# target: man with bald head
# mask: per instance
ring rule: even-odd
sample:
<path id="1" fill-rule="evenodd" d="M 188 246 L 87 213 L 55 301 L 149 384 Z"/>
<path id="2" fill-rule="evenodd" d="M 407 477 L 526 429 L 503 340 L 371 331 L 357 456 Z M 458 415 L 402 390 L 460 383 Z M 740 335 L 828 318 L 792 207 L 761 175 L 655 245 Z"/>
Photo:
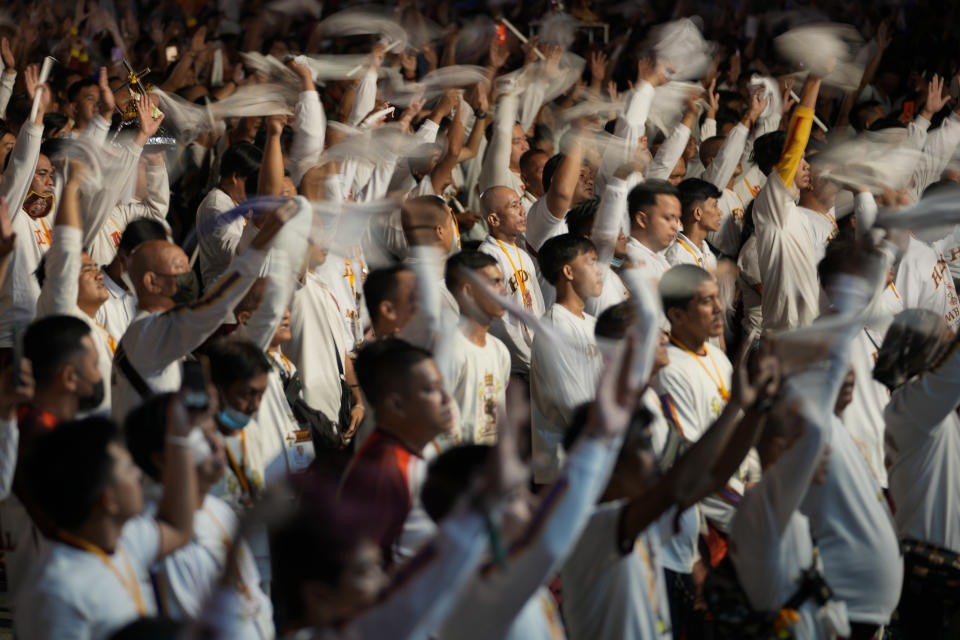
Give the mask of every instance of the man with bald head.
<path id="1" fill-rule="evenodd" d="M 485 190 L 481 196 L 481 203 L 490 233 L 478 249 L 496 260 L 503 275 L 506 291 L 514 300 L 536 316 L 543 315 L 544 303 L 533 258 L 517 244 L 517 240 L 526 229 L 526 214 L 521 204 L 520 196 L 511 187 L 495 186 Z M 533 333 L 512 314 L 505 314 L 492 323 L 490 332 L 505 343 L 511 355 L 511 373 L 524 379 L 528 379 Z"/>
<path id="2" fill-rule="evenodd" d="M 138 298 L 137 315 L 121 340 L 114 361 L 113 394 L 113 416 L 121 420 L 148 395 L 179 390 L 181 382 L 180 360 L 201 345 L 221 324 L 229 312 L 233 310 L 257 279 L 266 258 L 266 250 L 280 229 L 297 211 L 296 205 L 289 201 L 276 210 L 269 213 L 249 249 L 238 257 L 219 281 L 211 284 L 203 298 L 197 300 L 198 284 L 187 257 L 181 248 L 163 240 L 150 240 L 140 245 L 130 257 L 130 274 Z"/>

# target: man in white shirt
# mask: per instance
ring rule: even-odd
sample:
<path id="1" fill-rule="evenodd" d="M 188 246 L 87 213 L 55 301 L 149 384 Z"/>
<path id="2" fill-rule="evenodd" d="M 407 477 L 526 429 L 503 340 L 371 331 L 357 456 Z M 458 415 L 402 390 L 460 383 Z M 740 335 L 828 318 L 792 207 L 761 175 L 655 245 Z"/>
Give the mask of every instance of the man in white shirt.
<path id="1" fill-rule="evenodd" d="M 528 247 L 535 253 L 539 251 L 544 242 L 551 238 L 568 232 L 565 217 L 570 208 L 576 204 L 593 197 L 593 169 L 583 162 L 583 146 L 578 129 L 572 133 L 573 138 L 567 153 L 554 155 L 544 166 L 542 173 L 542 180 L 544 195 L 531 206 L 527 214 L 528 218 L 525 236 Z"/>
<path id="2" fill-rule="evenodd" d="M 525 188 L 523 193 L 520 197 L 521 205 L 526 213 L 530 208 L 538 199 L 544 196 L 545 191 L 542 180 L 544 167 L 551 156 L 541 149 L 533 148 L 524 153 L 520 158 L 519 163 L 520 175 Z"/>
<path id="3" fill-rule="evenodd" d="M 497 427 L 505 412 L 506 392 L 510 374 L 510 355 L 505 345 L 488 331 L 492 320 L 504 316 L 504 310 L 474 282 L 461 272 L 468 271 L 500 295 L 504 295 L 503 276 L 494 258 L 478 251 L 464 251 L 449 259 L 446 266 L 445 283 L 460 307 L 460 323 L 448 346 L 449 356 L 444 364 L 450 369 L 443 372 L 445 384 L 459 407 L 461 419 L 460 424 L 459 443 L 492 444 L 496 439 Z"/>
<path id="4" fill-rule="evenodd" d="M 198 259 L 201 275 L 201 281 L 205 289 L 209 290 L 228 268 L 234 259 L 246 220 L 241 217 L 231 220 L 222 219 L 222 215 L 238 206 L 247 198 L 247 179 L 256 175 L 260 167 L 262 152 L 251 143 L 242 142 L 233 145 L 224 153 L 220 167 L 221 178 L 217 186 L 206 195 L 197 210 L 196 227 L 199 249 Z"/>
<path id="5" fill-rule="evenodd" d="M 158 221 L 147 219 L 138 219 L 130 222 L 124 230 L 114 258 L 109 264 L 102 267 L 104 275 L 104 284 L 109 296 L 97 312 L 96 321 L 118 340 L 124 334 L 136 315 L 137 301 L 134 287 L 129 275 L 129 257 L 138 246 L 149 240 L 167 240 L 167 229 Z"/>
<path id="6" fill-rule="evenodd" d="M 371 321 L 371 329 L 377 338 L 393 336 L 416 314 L 418 303 L 416 293 L 416 276 L 409 266 L 401 264 L 370 271 L 363 285 L 363 296 Z"/>
<path id="7" fill-rule="evenodd" d="M 662 181 L 648 180 L 634 187 L 628 195 L 628 210 L 630 218 L 630 236 L 627 240 L 626 251 L 630 262 L 639 269 L 644 276 L 655 285 L 671 266 L 664 256 L 665 251 L 676 239 L 680 225 L 681 209 L 678 192 L 674 186 Z"/>
<path id="8" fill-rule="evenodd" d="M 697 178 L 688 178 L 678 185 L 681 208 L 681 219 L 683 231 L 678 233 L 675 241 L 667 250 L 665 256 L 672 267 L 681 264 L 693 264 L 711 273 L 716 272 L 717 260 L 707 243 L 707 235 L 719 229 L 722 213 L 718 206 L 718 198 L 723 194 L 713 184 Z"/>
<path id="9" fill-rule="evenodd" d="M 942 314 L 949 327 L 956 332 L 960 329 L 960 304 L 946 260 L 939 250 L 931 246 L 905 231 L 895 230 L 892 235 L 903 253 L 896 267 L 895 285 L 903 299 L 904 308 L 923 308 Z"/>
<path id="10" fill-rule="evenodd" d="M 693 265 L 680 265 L 670 269 L 660 281 L 659 288 L 666 316 L 670 320 L 671 332 L 668 349 L 670 364 L 659 371 L 653 385 L 672 412 L 678 432 L 688 443 L 697 442 L 704 432 L 720 415 L 730 398 L 732 365 L 724 353 L 709 343 L 709 339 L 719 336 L 723 329 L 723 317 L 717 283 L 705 270 Z M 740 473 L 734 475 L 724 488 L 702 502 L 701 507 L 712 527 L 721 534 L 725 531 L 745 488 Z"/>
<path id="11" fill-rule="evenodd" d="M 115 425 L 107 419 L 92 418 L 59 426 L 37 442 L 35 453 L 24 472 L 30 481 L 31 495 L 51 518 L 60 538 L 20 592 L 15 632 L 20 636 L 41 639 L 79 638 L 108 639 L 114 631 L 137 618 L 151 615 L 156 611 L 147 573 L 154 562 L 188 543 L 192 537 L 196 479 L 194 460 L 186 443 L 195 426 L 179 398 L 168 405 L 166 428 L 164 491 L 156 519 L 141 515 L 144 506 L 140 472 L 120 439 Z M 51 464 L 63 474 L 49 474 Z"/>
<path id="12" fill-rule="evenodd" d="M 538 317 L 542 315 L 545 309 L 534 259 L 516 243 L 526 229 L 526 215 L 516 192 L 506 187 L 492 187 L 482 193 L 481 200 L 490 233 L 478 250 L 495 258 L 504 278 L 507 295 L 529 312 Z M 512 374 L 524 379 L 529 379 L 530 355 L 534 336 L 532 329 L 511 313 L 495 320 L 491 326 L 491 332 L 505 343 L 510 353 Z"/>
<path id="13" fill-rule="evenodd" d="M 587 239 L 566 234 L 549 239 L 541 249 L 539 259 L 544 278 L 555 286 L 558 301 L 543 315 L 551 324 L 559 344 L 540 331 L 534 339 L 531 361 L 532 443 L 535 482 L 542 484 L 551 482 L 564 462 L 562 447 L 563 434 L 577 406 L 593 398 L 602 363 L 602 358 L 593 332 L 596 319 L 585 312 L 586 299 L 600 295 L 603 283 L 594 245 Z"/>
<path id="14" fill-rule="evenodd" d="M 272 606 L 269 597 L 260 589 L 260 577 L 249 545 L 242 539 L 237 540 L 238 516 L 225 501 L 210 495 L 209 491 L 223 476 L 227 467 L 223 443 L 212 422 L 208 421 L 190 433 L 188 446 L 196 469 L 196 509 L 193 520 L 193 536 L 188 544 L 164 558 L 151 568 L 151 578 L 156 586 L 158 614 L 184 622 L 198 617 L 206 600 L 227 568 L 228 555 L 234 545 L 238 545 L 238 578 L 234 587 L 243 599 L 244 607 L 237 613 L 242 621 L 242 634 L 238 636 L 244 640 L 271 640 L 275 635 Z M 150 399 L 131 413 L 124 424 L 124 432 L 132 458 L 145 475 L 146 513 L 155 514 L 158 506 L 160 483 L 166 468 L 164 449 L 165 416 L 167 405 L 175 399 L 173 394 L 161 394 Z"/>
<path id="15" fill-rule="evenodd" d="M 614 182 L 620 182 L 615 178 L 607 182 L 605 199 L 613 198 L 615 202 L 604 202 L 596 198 L 585 200 L 572 208 L 568 213 L 566 221 L 571 234 L 589 239 L 596 245 L 598 253 L 598 262 L 602 271 L 603 288 L 600 296 L 588 299 L 586 309 L 589 314 L 598 317 L 605 310 L 628 299 L 629 291 L 620 276 L 612 269 L 614 261 L 621 263 L 626 257 L 626 247 L 627 237 L 620 231 L 613 242 L 604 233 L 594 233 L 604 221 L 599 219 L 601 214 L 610 216 L 609 224 L 622 215 L 621 209 L 625 205 L 626 193 L 622 188 L 614 197 L 610 192 L 614 189 Z"/>
<path id="16" fill-rule="evenodd" d="M 181 374 L 179 360 L 201 345 L 221 324 L 229 311 L 234 308 L 257 278 L 266 257 L 266 250 L 283 225 L 296 216 L 301 219 L 298 225 L 305 223 L 309 208 L 296 201 L 289 201 L 269 213 L 249 249 L 236 258 L 231 270 L 200 299 L 196 300 L 196 278 L 182 249 L 170 243 L 155 240 L 144 243 L 131 256 L 130 272 L 138 297 L 138 314 L 118 345 L 115 367 L 113 416 L 121 418 L 144 397 L 152 393 L 175 390 L 180 384 Z"/>

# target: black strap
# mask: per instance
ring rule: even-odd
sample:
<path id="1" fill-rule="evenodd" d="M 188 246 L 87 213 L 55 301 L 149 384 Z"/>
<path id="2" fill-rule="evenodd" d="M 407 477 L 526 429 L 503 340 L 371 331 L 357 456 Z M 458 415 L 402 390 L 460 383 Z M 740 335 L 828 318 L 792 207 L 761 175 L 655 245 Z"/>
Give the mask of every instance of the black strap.
<path id="1" fill-rule="evenodd" d="M 114 358 L 114 363 L 127 379 L 143 400 L 155 395 L 145 380 L 133 366 L 126 353 L 122 342 L 118 346 Z"/>

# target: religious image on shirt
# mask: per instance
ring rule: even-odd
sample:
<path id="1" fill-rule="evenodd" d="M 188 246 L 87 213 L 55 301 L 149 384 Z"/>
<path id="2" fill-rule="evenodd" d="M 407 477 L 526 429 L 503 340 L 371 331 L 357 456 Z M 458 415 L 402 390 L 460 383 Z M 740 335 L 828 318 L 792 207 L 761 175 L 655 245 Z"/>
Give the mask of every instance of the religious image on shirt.
<path id="1" fill-rule="evenodd" d="M 474 439 L 478 443 L 492 442 L 496 439 L 497 429 L 497 398 L 501 391 L 499 383 L 495 381 L 493 374 L 485 373 L 483 381 L 479 384 L 478 393 L 479 404 L 482 412 Z"/>
<path id="2" fill-rule="evenodd" d="M 530 277 L 528 273 L 525 269 L 520 269 L 508 278 L 507 283 L 508 288 L 511 295 L 516 293 L 518 289 L 523 291 L 523 303 L 526 308 L 533 308 L 533 303 L 531 294 L 527 287 Z M 518 274 L 520 279 L 518 283 Z"/>

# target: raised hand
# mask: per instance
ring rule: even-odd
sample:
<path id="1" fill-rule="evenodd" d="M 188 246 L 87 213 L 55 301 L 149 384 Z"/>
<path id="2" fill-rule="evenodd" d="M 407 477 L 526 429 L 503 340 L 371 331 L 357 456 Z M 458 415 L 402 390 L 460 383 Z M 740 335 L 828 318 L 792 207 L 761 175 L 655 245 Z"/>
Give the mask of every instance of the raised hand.
<path id="1" fill-rule="evenodd" d="M 295 60 L 291 60 L 287 63 L 287 67 L 296 73 L 301 81 L 301 91 L 314 91 L 316 87 L 314 82 L 313 73 L 307 65 L 300 64 Z"/>
<path id="2" fill-rule="evenodd" d="M 154 106 L 149 94 L 143 92 L 136 102 L 136 105 L 139 117 L 139 130 L 135 140 L 138 145 L 143 146 L 150 138 L 156 134 L 164 118 L 164 114 L 158 110 L 158 116 L 154 118 Z"/>
<path id="3" fill-rule="evenodd" d="M 488 52 L 488 63 L 491 68 L 498 71 L 506 62 L 509 56 L 509 51 L 505 43 L 504 44 L 500 44 L 497 38 L 493 36 Z"/>
<path id="4" fill-rule="evenodd" d="M 106 67 L 101 67 L 99 72 L 98 85 L 100 93 L 100 113 L 103 118 L 109 121 L 115 109 L 116 104 L 113 91 L 109 88 L 108 75 Z"/>
<path id="5" fill-rule="evenodd" d="M 591 53 L 589 59 L 589 65 L 591 73 L 591 86 L 594 90 L 599 91 L 607 72 L 608 58 L 606 54 L 602 51 L 597 50 Z"/>
<path id="6" fill-rule="evenodd" d="M 797 101 L 793 96 L 793 92 L 794 80 L 789 80 L 785 82 L 785 84 L 782 98 L 783 110 L 783 115 L 786 116 L 797 102 Z"/>
<path id="7" fill-rule="evenodd" d="M 0 41 L 0 58 L 3 62 L 5 68 L 5 72 L 9 72 L 11 73 L 15 71 L 15 59 L 13 55 L 9 40 L 4 36 Z"/>
<path id="8" fill-rule="evenodd" d="M 719 93 L 715 90 L 716 84 L 716 78 L 714 77 L 710 82 L 707 88 L 706 95 L 708 104 L 707 115 L 707 119 L 715 119 L 719 106 Z"/>
<path id="9" fill-rule="evenodd" d="M 522 45 L 522 49 L 525 57 L 524 64 L 529 64 L 535 62 L 538 58 L 537 52 L 539 49 L 539 40 L 538 36 L 530 37 L 527 42 Z"/>
<path id="10" fill-rule="evenodd" d="M 751 103 L 745 118 L 748 128 L 753 126 L 767 107 L 769 100 L 767 96 L 765 96 L 762 88 L 758 88 L 751 96 Z"/>
<path id="11" fill-rule="evenodd" d="M 925 104 L 921 115 L 928 120 L 948 103 L 951 98 L 949 93 L 943 94 L 944 80 L 945 79 L 935 74 L 928 83 L 927 88 Z"/>
<path id="12" fill-rule="evenodd" d="M 776 356 L 774 341 L 768 338 L 763 340 L 760 346 L 760 350 L 754 358 L 750 358 L 750 351 L 759 332 L 753 331 L 742 345 L 736 361 L 732 392 L 732 402 L 743 408 L 751 407 L 762 401 L 773 398 L 779 388 L 781 376 L 780 363 Z"/>

